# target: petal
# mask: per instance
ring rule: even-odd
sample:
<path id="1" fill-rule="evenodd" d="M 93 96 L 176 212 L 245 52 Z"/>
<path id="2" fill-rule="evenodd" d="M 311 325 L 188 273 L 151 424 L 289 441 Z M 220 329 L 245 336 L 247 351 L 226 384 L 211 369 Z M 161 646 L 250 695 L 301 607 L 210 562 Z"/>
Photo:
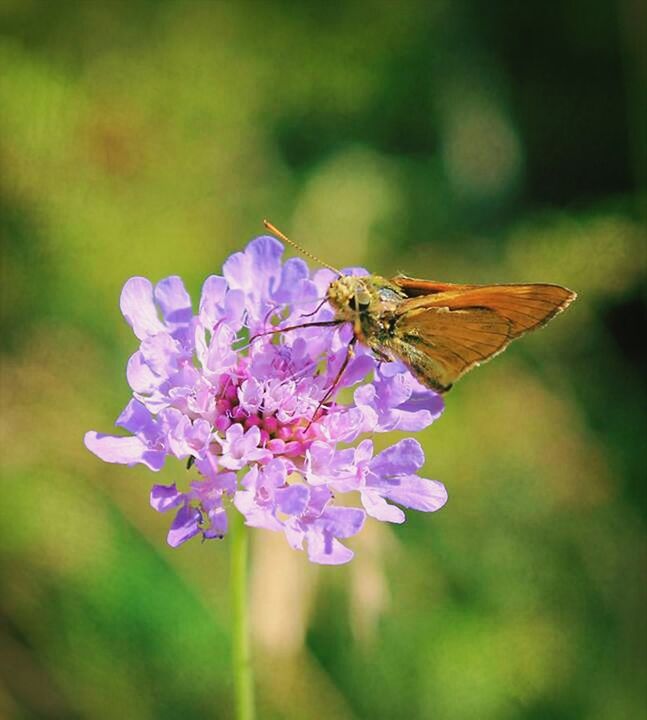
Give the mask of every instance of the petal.
<path id="1" fill-rule="evenodd" d="M 204 482 L 213 482 L 218 475 L 218 467 L 216 457 L 210 453 L 206 453 L 205 457 L 201 459 L 196 459 L 195 465 L 199 473 L 206 479 Z M 195 481 L 194 485 L 201 481 Z"/>
<path id="2" fill-rule="evenodd" d="M 211 426 L 205 419 L 198 419 L 193 422 L 185 415 L 181 415 L 178 422 L 174 426 L 168 436 L 168 440 L 169 448 L 174 455 L 181 459 L 191 455 L 201 458 L 204 457 L 204 453 L 211 434 Z"/>
<path id="3" fill-rule="evenodd" d="M 401 362 L 382 364 L 376 372 L 376 377 L 373 385 L 365 385 L 357 389 L 354 396 L 355 403 L 364 409 L 371 407 L 377 414 L 377 423 L 373 430 L 382 431 L 398 430 L 407 432 L 418 431 L 428 427 L 442 412 L 444 405 L 442 398 L 436 393 L 421 385 Z"/>
<path id="4" fill-rule="evenodd" d="M 199 472 L 208 478 L 202 481 L 195 481 L 191 483 L 191 487 L 194 492 L 200 499 L 204 507 L 216 507 L 215 503 L 221 502 L 221 494 L 225 492 L 233 495 L 236 489 L 236 474 L 231 472 L 221 473 L 216 472 L 216 461 L 211 454 L 208 454 L 204 460 L 196 460 L 195 465 Z"/>
<path id="5" fill-rule="evenodd" d="M 415 475 L 400 478 L 398 485 L 389 487 L 387 492 L 381 492 L 384 496 L 401 505 L 416 510 L 430 512 L 440 509 L 447 501 L 448 496 L 444 485 L 440 482 L 421 478 Z"/>
<path id="6" fill-rule="evenodd" d="M 399 406 L 399 410 L 411 413 L 425 410 L 432 415 L 433 420 L 437 419 L 442 413 L 445 407 L 443 397 L 439 394 L 431 390 L 425 389 L 422 391 L 414 391 L 408 400 Z"/>
<path id="7" fill-rule="evenodd" d="M 160 412 L 157 417 L 158 421 L 165 432 L 172 432 L 177 425 L 185 418 L 184 414 L 177 409 L 172 407 L 168 407 Z"/>
<path id="8" fill-rule="evenodd" d="M 307 264 L 300 258 L 289 258 L 282 267 L 280 282 L 277 289 L 273 294 L 273 299 L 279 302 L 289 303 L 300 294 L 300 286 L 304 280 L 308 279 L 309 273 Z"/>
<path id="9" fill-rule="evenodd" d="M 396 477 L 402 475 L 407 475 L 415 472 L 424 464 L 424 454 L 420 443 L 412 438 L 406 438 L 378 454 L 370 463 L 370 472 L 381 478 Z"/>
<path id="10" fill-rule="evenodd" d="M 244 430 L 241 424 L 236 423 L 226 430 L 225 436 L 227 443 L 233 443 L 239 440 L 244 436 Z"/>
<path id="11" fill-rule="evenodd" d="M 92 431 L 85 433 L 84 442 L 87 448 L 105 462 L 124 464 L 131 466 L 137 463 L 144 464 L 154 471 L 160 470 L 164 463 L 165 455 L 164 451 L 150 450 L 137 436 L 129 436 L 121 437 L 101 434 Z"/>
<path id="12" fill-rule="evenodd" d="M 241 453 L 241 457 L 248 454 L 257 449 L 261 439 L 261 435 L 259 427 L 255 426 L 251 426 L 239 440 L 237 444 L 237 452 Z"/>
<path id="13" fill-rule="evenodd" d="M 324 527 L 327 532 L 336 537 L 346 538 L 354 535 L 360 531 L 365 521 L 366 514 L 363 510 L 358 508 L 338 507 L 328 507 L 317 522 L 317 525 Z"/>
<path id="14" fill-rule="evenodd" d="M 186 439 L 191 448 L 192 448 L 198 453 L 203 453 L 206 448 L 211 435 L 211 426 L 209 422 L 200 418 L 193 421 L 193 423 L 187 430 L 186 435 Z"/>
<path id="15" fill-rule="evenodd" d="M 221 308 L 227 291 L 227 282 L 223 276 L 210 275 L 205 281 L 202 288 L 199 310 L 199 315 L 201 324 L 208 329 L 212 329 L 222 316 Z"/>
<path id="16" fill-rule="evenodd" d="M 142 403 L 135 399 L 131 400 L 117 419 L 115 424 L 134 434 L 142 433 L 147 436 L 153 436 L 156 431 L 155 423 L 151 414 Z"/>
<path id="17" fill-rule="evenodd" d="M 407 369 L 403 362 L 397 361 L 391 362 L 385 362 L 380 365 L 379 374 L 381 377 L 388 378 L 394 377 L 399 374 L 407 372 Z"/>
<path id="18" fill-rule="evenodd" d="M 366 439 L 361 442 L 355 449 L 354 461 L 356 465 L 370 461 L 373 456 L 374 449 L 372 440 Z"/>
<path id="19" fill-rule="evenodd" d="M 148 336 L 164 331 L 165 327 L 159 319 L 153 300 L 153 290 L 152 285 L 148 279 L 141 277 L 132 277 L 126 283 L 122 291 L 120 301 L 120 307 L 123 315 L 132 328 L 136 336 L 141 340 Z"/>
<path id="20" fill-rule="evenodd" d="M 279 520 L 274 517 L 271 509 L 265 508 L 258 505 L 254 498 L 254 493 L 250 491 L 238 491 L 234 497 L 234 504 L 237 509 L 245 518 L 245 523 L 249 526 L 262 528 L 275 531 L 281 531 L 283 527 Z"/>
<path id="21" fill-rule="evenodd" d="M 153 373 L 149 366 L 145 362 L 141 352 L 137 351 L 129 358 L 126 371 L 127 381 L 134 392 L 139 393 L 152 393 L 159 382 L 159 377 Z"/>
<path id="22" fill-rule="evenodd" d="M 221 538 L 226 535 L 228 528 L 228 521 L 227 514 L 224 508 L 218 507 L 208 511 L 208 515 L 210 522 L 209 528 L 203 532 L 204 537 L 208 539 L 217 538 Z"/>
<path id="23" fill-rule="evenodd" d="M 368 385 L 363 385 L 357 388 L 354 393 L 354 401 L 357 406 L 372 405 L 376 403 L 377 392 L 375 384 L 366 384 Z"/>
<path id="24" fill-rule="evenodd" d="M 343 564 L 348 562 L 353 558 L 354 553 L 334 538 L 330 539 L 325 538 L 322 534 L 310 532 L 307 535 L 307 550 L 310 561 L 320 564 L 333 565 Z"/>
<path id="25" fill-rule="evenodd" d="M 252 281 L 257 281 L 259 274 L 261 278 L 268 278 L 273 277 L 279 274 L 281 269 L 281 259 L 284 249 L 283 244 L 275 238 L 271 236 L 260 236 L 251 241 L 245 249 L 245 253 L 251 257 L 252 271 Z"/>
<path id="26" fill-rule="evenodd" d="M 324 509 L 332 497 L 331 491 L 326 486 L 317 486 L 310 489 L 310 501 L 307 509 L 309 513 L 318 514 L 322 513 Z"/>
<path id="27" fill-rule="evenodd" d="M 265 302 L 270 298 L 273 291 L 277 285 L 281 269 L 282 244 L 274 238 L 269 236 L 261 236 L 251 241 L 243 252 L 235 253 L 223 264 L 223 273 L 230 288 L 244 291 L 248 296 L 247 311 L 257 319 L 261 319 L 266 311 Z"/>
<path id="28" fill-rule="evenodd" d="M 315 441 L 306 452 L 306 478 L 310 484 L 315 485 L 326 483 L 342 475 L 347 476 L 352 469 L 354 458 L 354 450 L 351 448 L 343 450 L 337 450 L 328 444 L 321 441 Z"/>
<path id="29" fill-rule="evenodd" d="M 172 547 L 176 547 L 190 539 L 200 532 L 199 523 L 201 518 L 201 514 L 197 509 L 185 504 L 177 513 L 166 538 L 168 543 Z"/>
<path id="30" fill-rule="evenodd" d="M 292 485 L 288 487 L 276 490 L 275 495 L 278 510 L 287 515 L 301 515 L 304 511 L 309 498 L 309 490 L 303 485 Z"/>
<path id="31" fill-rule="evenodd" d="M 204 331 L 199 325 L 196 334 L 197 355 L 201 365 L 207 372 L 208 378 L 222 373 L 236 363 L 236 354 L 232 351 L 231 346 L 236 334 L 232 328 L 224 324 L 217 324 L 212 331 L 208 346 L 204 335 Z"/>
<path id="32" fill-rule="evenodd" d="M 191 321 L 193 314 L 190 297 L 187 292 L 181 279 L 179 276 L 170 276 L 157 283 L 154 291 L 155 299 L 162 311 L 163 316 L 166 322 L 174 325 L 185 324 Z"/>
<path id="33" fill-rule="evenodd" d="M 357 266 L 352 266 L 354 267 L 342 268 L 341 274 L 345 276 L 347 275 L 359 277 L 371 275 L 367 269 Z"/>
<path id="34" fill-rule="evenodd" d="M 199 371 L 194 367 L 190 365 L 182 365 L 179 370 L 171 375 L 168 380 L 169 393 L 175 390 L 178 394 L 191 395 L 197 391 L 201 390 L 207 390 L 211 389 L 207 381 L 203 380 Z"/>
<path id="35" fill-rule="evenodd" d="M 153 336 L 149 336 L 143 339 L 140 348 L 141 355 L 143 360 L 151 369 L 153 373 L 161 377 L 166 377 L 176 370 L 178 366 L 178 359 L 181 349 L 177 342 L 166 332 L 162 332 Z"/>
<path id="36" fill-rule="evenodd" d="M 133 393 L 134 397 L 145 405 L 145 406 L 151 413 L 155 415 L 169 407 L 169 398 L 158 391 L 155 391 L 150 394 L 144 394 L 136 392 Z"/>
<path id="37" fill-rule="evenodd" d="M 253 378 L 248 378 L 240 385 L 237 392 L 240 405 L 248 412 L 253 413 L 257 412 L 263 401 L 263 396 L 264 390 L 263 385 Z"/>
<path id="38" fill-rule="evenodd" d="M 249 489 L 255 491 L 257 487 L 257 482 L 260 474 L 259 469 L 257 465 L 253 465 L 246 474 L 242 477 L 241 484 L 242 488 Z"/>
<path id="39" fill-rule="evenodd" d="M 440 412 L 436 413 L 426 409 L 411 411 L 404 409 L 404 405 L 399 408 L 390 411 L 385 415 L 381 417 L 378 425 L 379 431 L 385 432 L 396 430 L 403 432 L 418 432 L 424 429 L 433 423 L 439 416 Z M 404 404 L 409 406 L 409 403 Z"/>
<path id="40" fill-rule="evenodd" d="M 339 277 L 328 269 L 321 269 L 314 272 L 312 280 L 317 288 L 319 295 L 325 295 L 331 283 Z"/>
<path id="41" fill-rule="evenodd" d="M 300 527 L 298 522 L 293 519 L 288 519 L 283 529 L 287 541 L 292 548 L 296 550 L 302 550 L 305 534 Z"/>
<path id="42" fill-rule="evenodd" d="M 362 503 L 368 514 L 380 521 L 391 522 L 400 524 L 405 521 L 405 514 L 401 509 L 393 505 L 388 504 L 381 496 L 373 492 L 362 492 L 361 497 Z"/>
<path id="43" fill-rule="evenodd" d="M 185 495 L 179 492 L 175 484 L 169 486 L 161 485 L 154 485 L 151 490 L 150 495 L 150 504 L 157 512 L 165 512 L 170 509 L 176 507 L 183 502 Z"/>
<path id="44" fill-rule="evenodd" d="M 223 265 L 223 273 L 226 281 L 229 287 L 246 291 L 250 289 L 253 282 L 250 270 L 250 259 L 243 251 L 232 254 Z"/>
<path id="45" fill-rule="evenodd" d="M 366 419 L 366 408 L 347 408 L 339 407 L 336 411 L 331 413 L 325 417 L 323 424 L 326 434 L 332 442 L 352 442 L 361 432 L 371 430 L 365 425 L 369 424 Z M 371 413 L 371 418 L 376 419 L 375 413 Z"/>
<path id="46" fill-rule="evenodd" d="M 309 321 L 312 322 L 322 320 L 330 320 L 333 316 L 332 310 L 328 307 L 322 304 L 322 296 L 319 292 L 315 283 L 308 279 L 301 279 L 293 288 L 288 302 L 294 304 L 286 320 L 289 324 L 298 324 L 303 321 L 303 315 L 308 313 Z"/>
<path id="47" fill-rule="evenodd" d="M 420 385 L 413 377 L 414 389 L 409 399 L 398 406 L 392 413 L 395 417 L 396 421 L 392 429 L 396 429 L 406 432 L 417 432 L 431 425 L 442 413 L 444 409 L 444 401 L 441 395 Z"/>
<path id="48" fill-rule="evenodd" d="M 352 360 L 348 365 L 339 383 L 339 387 L 349 387 L 359 382 L 365 378 L 367 374 L 373 370 L 375 366 L 375 361 L 373 357 L 368 355 L 359 355 Z"/>
<path id="49" fill-rule="evenodd" d="M 227 470 L 237 471 L 242 469 L 246 465 L 247 460 L 238 458 L 225 453 L 220 458 L 220 465 Z"/>
<path id="50" fill-rule="evenodd" d="M 184 415 L 180 415 L 177 422 L 173 424 L 173 426 L 167 436 L 169 450 L 179 459 L 183 459 L 192 454 L 192 449 L 188 444 L 186 436 L 190 429 L 191 425 L 190 419 Z M 170 413 L 165 414 L 170 417 Z"/>
<path id="51" fill-rule="evenodd" d="M 223 313 L 223 320 L 231 327 L 237 331 L 240 327 L 245 308 L 245 298 L 244 293 L 240 290 L 230 290 L 227 294 L 225 298 Z"/>
<path id="52" fill-rule="evenodd" d="M 277 488 L 285 485 L 288 473 L 288 467 L 284 460 L 279 458 L 277 458 L 270 461 L 262 470 L 261 484 L 273 488 Z"/>
<path id="53" fill-rule="evenodd" d="M 380 407 L 387 408 L 397 407 L 408 400 L 412 393 L 412 375 L 406 371 L 402 371 L 391 374 L 386 374 L 384 379 L 380 379 L 375 385 L 377 391 L 377 395 L 376 399 Z M 401 367 L 399 363 L 391 363 L 389 366 L 395 365 L 397 368 Z"/>

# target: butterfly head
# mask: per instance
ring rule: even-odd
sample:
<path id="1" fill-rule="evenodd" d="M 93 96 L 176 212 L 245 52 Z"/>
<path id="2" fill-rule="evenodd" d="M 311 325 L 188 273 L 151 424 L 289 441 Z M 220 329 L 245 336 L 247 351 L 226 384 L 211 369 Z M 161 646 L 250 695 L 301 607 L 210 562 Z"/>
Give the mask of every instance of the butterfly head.
<path id="1" fill-rule="evenodd" d="M 374 303 L 380 300 L 367 277 L 359 277 L 347 275 L 343 275 L 338 279 L 332 282 L 327 290 L 327 299 L 335 310 L 339 319 L 347 321 L 353 321 L 360 314 L 368 312 Z"/>

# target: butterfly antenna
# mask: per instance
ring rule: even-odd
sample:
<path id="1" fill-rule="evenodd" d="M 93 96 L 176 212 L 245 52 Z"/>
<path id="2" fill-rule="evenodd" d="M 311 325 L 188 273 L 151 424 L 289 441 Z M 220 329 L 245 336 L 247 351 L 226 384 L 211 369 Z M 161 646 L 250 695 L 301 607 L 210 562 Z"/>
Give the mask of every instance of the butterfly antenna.
<path id="1" fill-rule="evenodd" d="M 290 239 L 273 225 L 273 224 L 264 218 L 263 222 L 264 226 L 271 232 L 293 247 L 306 257 L 332 271 L 342 277 L 342 273 L 337 269 L 325 262 L 321 260 L 313 254 L 306 250 Z"/>

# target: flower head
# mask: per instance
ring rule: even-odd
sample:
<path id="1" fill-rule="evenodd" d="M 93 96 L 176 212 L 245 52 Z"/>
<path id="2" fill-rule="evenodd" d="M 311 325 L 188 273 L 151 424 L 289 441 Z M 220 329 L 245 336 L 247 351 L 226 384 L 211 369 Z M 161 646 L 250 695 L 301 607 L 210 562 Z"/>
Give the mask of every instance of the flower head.
<path id="1" fill-rule="evenodd" d="M 320 302 L 334 276 L 327 269 L 312 274 L 301 259 L 282 261 L 283 245 L 270 236 L 259 237 L 224 263 L 223 276 L 209 276 L 203 286 L 197 314 L 180 278 L 172 275 L 153 286 L 145 277 L 128 279 L 121 294 L 121 310 L 141 344 L 128 361 L 126 375 L 134 395 L 115 423 L 131 434 L 120 437 L 87 432 L 85 445 L 103 461 L 133 465 L 139 462 L 158 472 L 169 455 L 186 461 L 194 478 L 183 492 L 176 485 L 154 485 L 149 499 L 155 511 L 175 511 L 167 541 L 174 547 L 199 534 L 205 539 L 222 538 L 227 532 L 227 512 L 242 512 L 248 525 L 283 532 L 292 548 L 306 549 L 313 563 L 337 564 L 349 561 L 354 553 L 340 541 L 360 532 L 367 514 L 379 520 L 402 523 L 405 515 L 397 505 L 425 511 L 438 510 L 448 498 L 442 484 L 417 475 L 424 462 L 423 450 L 414 439 L 406 439 L 375 455 L 370 438 L 351 446 L 364 435 L 396 430 L 417 431 L 426 427 L 443 412 L 442 398 L 419 383 L 401 363 L 380 363 L 361 345 L 335 385 L 353 334 L 349 324 L 325 327 L 319 324 L 334 319 L 332 308 Z M 334 498 L 338 493 L 355 493 L 361 507 L 341 507 Z M 355 387 L 347 402 L 340 400 L 339 390 Z M 295 325 L 304 326 L 282 333 L 275 329 Z"/>

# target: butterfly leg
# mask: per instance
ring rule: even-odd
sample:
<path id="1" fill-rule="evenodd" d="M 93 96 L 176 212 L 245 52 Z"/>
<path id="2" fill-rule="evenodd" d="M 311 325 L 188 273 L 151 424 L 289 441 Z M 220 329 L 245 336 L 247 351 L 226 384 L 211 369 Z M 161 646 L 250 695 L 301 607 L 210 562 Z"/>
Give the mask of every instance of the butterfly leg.
<path id="1" fill-rule="evenodd" d="M 369 346 L 371 350 L 376 357 L 380 363 L 387 362 L 393 362 L 393 359 L 380 348 L 372 345 Z"/>
<path id="2" fill-rule="evenodd" d="M 332 320 L 330 321 L 321 321 L 301 324 L 285 327 L 278 327 L 266 332 L 258 333 L 250 338 L 249 343 L 250 344 L 261 337 L 294 330 L 312 327 L 332 327 L 340 324 L 344 321 L 336 320 Z"/>
<path id="3" fill-rule="evenodd" d="M 301 312 L 300 317 L 311 317 L 317 314 L 318 312 L 328 300 L 328 299 L 329 298 L 325 297 L 323 299 L 316 308 L 312 312 L 308 313 L 302 313 Z"/>
<path id="4" fill-rule="evenodd" d="M 353 337 L 349 343 L 347 353 L 330 387 L 318 404 L 311 419 L 305 429 L 306 432 L 315 420 L 320 410 L 326 401 L 331 397 L 340 381 L 350 361 L 354 356 L 354 346 L 358 338 Z"/>

